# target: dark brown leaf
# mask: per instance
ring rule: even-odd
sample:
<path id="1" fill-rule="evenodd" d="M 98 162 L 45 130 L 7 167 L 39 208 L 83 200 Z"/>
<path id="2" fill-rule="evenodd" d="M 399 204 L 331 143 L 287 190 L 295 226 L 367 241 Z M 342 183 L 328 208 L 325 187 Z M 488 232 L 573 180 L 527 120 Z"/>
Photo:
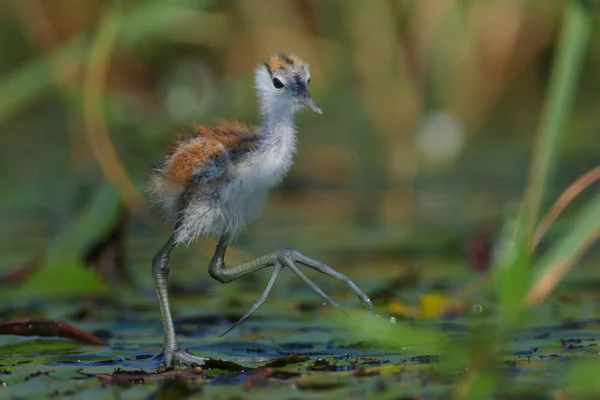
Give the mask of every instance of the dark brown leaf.
<path id="1" fill-rule="evenodd" d="M 125 371 L 118 368 L 110 374 L 103 373 L 85 374 L 84 375 L 97 377 L 104 385 L 113 385 L 123 387 L 128 387 L 134 384 L 138 384 L 143 383 L 146 379 L 163 378 L 171 378 L 192 379 L 199 378 L 204 379 L 204 375 L 201 367 L 192 367 L 194 368 L 182 369 L 172 369 L 156 372 L 147 372 L 143 370 Z"/>
<path id="2" fill-rule="evenodd" d="M 209 369 L 218 369 L 233 372 L 253 369 L 251 368 L 246 368 L 238 364 L 231 361 L 218 359 L 208 358 L 210 359 L 205 360 L 205 367 Z"/>
<path id="3" fill-rule="evenodd" d="M 310 359 L 304 355 L 299 355 L 293 354 L 288 356 L 278 358 L 265 364 L 264 367 L 280 368 L 290 364 L 294 364 L 307 361 Z"/>
<path id="4" fill-rule="evenodd" d="M 6 334 L 24 336 L 40 336 L 49 337 L 47 336 L 68 338 L 79 342 L 104 346 L 108 344 L 98 337 L 73 326 L 65 322 L 38 318 L 31 319 L 19 319 L 0 323 L 0 334 Z"/>

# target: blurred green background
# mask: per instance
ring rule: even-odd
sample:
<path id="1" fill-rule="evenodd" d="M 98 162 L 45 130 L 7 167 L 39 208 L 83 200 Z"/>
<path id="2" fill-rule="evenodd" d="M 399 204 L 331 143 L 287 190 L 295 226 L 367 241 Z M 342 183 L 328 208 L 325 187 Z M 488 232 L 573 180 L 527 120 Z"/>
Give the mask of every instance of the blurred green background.
<path id="1" fill-rule="evenodd" d="M 312 90 L 325 112 L 322 117 L 305 111 L 298 116 L 299 150 L 293 170 L 272 196 L 262 216 L 237 243 L 239 252 L 231 252 L 232 262 L 284 245 L 293 245 L 310 254 L 337 251 L 340 269 L 384 253 L 385 263 L 394 268 L 401 256 L 462 257 L 464 239 L 477 230 L 494 233 L 517 207 L 525 191 L 537 131 L 545 130 L 540 120 L 551 77 L 551 71 L 568 2 L 510 0 L 421 2 L 417 1 L 140 1 L 20 0 L 0 4 L 2 55 L 0 59 L 0 112 L 3 183 L 0 189 L 0 248 L 4 256 L 0 268 L 6 269 L 36 253 L 50 254 L 48 264 L 58 264 L 57 259 L 95 264 L 114 281 L 131 264 L 147 264 L 170 230 L 148 203 L 143 189 L 150 166 L 159 160 L 168 143 L 195 123 L 212 123 L 224 117 L 255 125 L 258 121 L 252 83 L 254 67 L 272 53 L 293 51 L 312 65 Z M 565 126 L 554 145 L 546 188 L 542 195 L 542 210 L 573 180 L 597 164 L 600 145 L 596 120 L 600 81 L 597 77 L 600 49 L 600 35 L 593 29 L 588 48 L 584 39 L 581 78 L 574 74 L 570 84 L 575 95 L 571 113 L 567 99 Z M 212 249 L 214 239 L 201 239 L 185 265 L 201 274 Z M 600 18 L 588 3 L 575 1 L 587 10 L 592 25 Z M 150 275 L 135 268 L 133 277 Z M 115 248 L 105 254 L 106 242 Z"/>
<path id="2" fill-rule="evenodd" d="M 248 233 L 260 236 L 258 225 L 283 242 L 292 243 L 307 230 L 334 235 L 355 225 L 388 230 L 455 228 L 462 233 L 467 226 L 501 218 L 504 206 L 522 194 L 565 1 L 556 1 L 336 1 L 140 1 L 21 0 L 1 3 L 0 112 L 3 182 L 0 195 L 3 254 L 14 253 L 15 243 L 26 252 L 61 231 L 91 190 L 105 180 L 115 183 L 133 211 L 134 233 L 153 234 L 157 221 L 146 209 L 142 191 L 150 164 L 157 161 L 168 142 L 195 123 L 211 123 L 221 118 L 257 123 L 256 103 L 252 86 L 252 69 L 271 53 L 291 50 L 310 62 L 313 72 L 312 89 L 325 110 L 323 117 L 302 112 L 298 118 L 300 149 L 293 170 L 267 207 L 271 210 Z M 600 35 L 594 30 L 575 104 L 560 151 L 560 165 L 551 186 L 555 193 L 597 162 L 600 149 L 596 116 L 600 90 L 599 69 Z"/>

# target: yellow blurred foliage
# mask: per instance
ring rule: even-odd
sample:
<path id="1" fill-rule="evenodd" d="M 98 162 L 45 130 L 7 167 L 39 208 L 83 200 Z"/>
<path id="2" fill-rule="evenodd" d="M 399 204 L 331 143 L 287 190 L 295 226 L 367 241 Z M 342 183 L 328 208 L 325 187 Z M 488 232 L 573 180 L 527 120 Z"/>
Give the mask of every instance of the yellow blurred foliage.
<path id="1" fill-rule="evenodd" d="M 460 299 L 437 292 L 432 292 L 421 295 L 419 303 L 419 307 L 412 306 L 398 300 L 393 299 L 388 305 L 388 310 L 391 314 L 409 317 L 432 318 L 439 317 L 445 314 L 460 314 L 466 308 L 466 303 L 465 299 Z"/>

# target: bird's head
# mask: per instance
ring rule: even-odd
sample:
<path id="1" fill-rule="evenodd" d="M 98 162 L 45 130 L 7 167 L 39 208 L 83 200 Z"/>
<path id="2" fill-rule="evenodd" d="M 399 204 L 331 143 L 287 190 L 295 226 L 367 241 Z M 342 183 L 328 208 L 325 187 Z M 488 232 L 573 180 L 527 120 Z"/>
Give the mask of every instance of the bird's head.
<path id="1" fill-rule="evenodd" d="M 267 116 L 274 115 L 280 115 L 288 113 L 294 113 L 303 106 L 305 106 L 322 115 L 322 111 L 317 102 L 308 91 L 308 86 L 310 82 L 310 75 L 309 66 L 298 57 L 292 54 L 277 54 L 272 56 L 268 59 L 256 69 L 255 78 L 255 84 L 261 107 L 263 114 Z"/>

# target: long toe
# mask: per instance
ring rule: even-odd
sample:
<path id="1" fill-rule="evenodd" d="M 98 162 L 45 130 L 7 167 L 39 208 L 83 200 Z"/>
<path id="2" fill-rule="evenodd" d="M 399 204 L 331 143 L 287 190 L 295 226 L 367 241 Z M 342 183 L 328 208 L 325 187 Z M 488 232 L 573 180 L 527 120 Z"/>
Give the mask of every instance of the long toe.
<path id="1" fill-rule="evenodd" d="M 163 345 L 159 351 L 152 355 L 151 359 L 162 358 L 164 356 L 165 350 L 165 346 Z"/>
<path id="2" fill-rule="evenodd" d="M 194 365 L 204 365 L 206 358 L 197 356 L 181 350 L 177 350 L 173 352 L 173 363 L 179 363 L 184 364 L 188 366 Z M 165 359 L 166 362 L 166 356 Z"/>
<path id="3" fill-rule="evenodd" d="M 196 356 L 181 350 L 178 348 L 172 348 L 172 349 L 163 346 L 163 348 L 160 353 L 156 354 L 153 358 L 158 357 L 162 357 L 164 366 L 167 368 L 173 367 L 175 365 L 185 365 L 190 366 L 195 364 L 198 365 L 204 365 L 206 358 Z"/>

